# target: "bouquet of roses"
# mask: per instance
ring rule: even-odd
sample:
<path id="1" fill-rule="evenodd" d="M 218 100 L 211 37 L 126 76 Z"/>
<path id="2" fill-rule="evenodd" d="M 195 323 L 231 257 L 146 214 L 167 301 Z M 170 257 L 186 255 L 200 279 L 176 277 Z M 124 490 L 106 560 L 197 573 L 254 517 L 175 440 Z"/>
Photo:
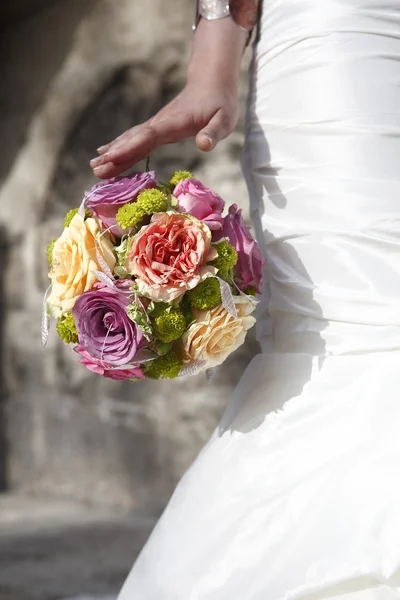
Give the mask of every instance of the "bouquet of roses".
<path id="1" fill-rule="evenodd" d="M 46 344 L 50 317 L 57 319 L 57 332 L 65 343 L 72 344 L 86 368 L 106 377 L 116 379 L 174 378 L 192 374 L 221 364 L 227 356 L 244 342 L 246 332 L 256 322 L 252 314 L 256 304 L 255 294 L 261 292 L 263 259 L 257 243 L 244 223 L 241 212 L 235 204 L 230 206 L 227 215 L 223 216 L 224 200 L 185 171 L 176 172 L 168 183 L 157 183 L 154 172 L 149 171 L 98 183 L 86 194 L 79 209 L 73 209 L 67 214 L 61 236 L 50 243 L 47 251 L 50 268 L 51 285 L 45 297 L 41 339 Z"/>

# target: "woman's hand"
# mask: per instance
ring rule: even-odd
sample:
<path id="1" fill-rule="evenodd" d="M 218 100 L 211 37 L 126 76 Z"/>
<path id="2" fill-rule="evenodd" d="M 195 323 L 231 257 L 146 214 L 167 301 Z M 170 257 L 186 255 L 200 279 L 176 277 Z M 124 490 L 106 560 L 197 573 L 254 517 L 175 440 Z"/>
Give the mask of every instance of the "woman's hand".
<path id="1" fill-rule="evenodd" d="M 100 156 L 94 159 L 90 163 L 95 175 L 100 178 L 107 178 L 119 175 L 147 156 L 160 145 L 178 142 L 195 135 L 197 146 L 204 151 L 211 151 L 218 142 L 229 135 L 236 125 L 239 113 L 238 106 L 238 78 L 241 59 L 247 36 L 246 32 L 238 27 L 230 17 L 215 21 L 208 21 L 201 19 L 196 32 L 186 85 L 182 92 L 171 102 L 146 122 L 130 129 L 108 144 L 98 149 Z"/>
<path id="2" fill-rule="evenodd" d="M 98 149 L 100 156 L 94 159 L 90 163 L 96 177 L 107 178 L 121 174 L 136 163 L 150 155 L 152 151 L 160 145 L 178 142 L 195 135 L 197 146 L 204 151 L 211 151 L 218 142 L 228 136 L 236 126 L 239 114 L 237 98 L 237 88 L 234 84 L 231 89 L 214 82 L 208 85 L 199 83 L 188 83 L 180 94 L 153 117 L 146 122 L 130 129 L 108 144 Z"/>

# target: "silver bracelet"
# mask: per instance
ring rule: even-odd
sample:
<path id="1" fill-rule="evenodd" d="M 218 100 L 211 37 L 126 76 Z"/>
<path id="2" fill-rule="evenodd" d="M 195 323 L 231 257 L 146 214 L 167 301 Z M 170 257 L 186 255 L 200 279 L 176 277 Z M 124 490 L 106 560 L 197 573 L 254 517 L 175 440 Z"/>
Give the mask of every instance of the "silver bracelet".
<path id="1" fill-rule="evenodd" d="M 229 4 L 226 0 L 197 0 L 196 5 L 196 15 L 194 24 L 193 29 L 196 29 L 200 16 L 208 20 L 215 20 L 227 17 L 231 15 Z"/>
<path id="2" fill-rule="evenodd" d="M 204 18 L 207 20 L 216 20 L 228 17 L 232 17 L 233 20 L 240 29 L 248 33 L 248 37 L 246 45 L 248 44 L 251 38 L 252 30 L 245 27 L 237 21 L 231 10 L 229 0 L 196 0 L 196 13 L 192 28 L 194 32 L 198 25 L 200 18 Z"/>

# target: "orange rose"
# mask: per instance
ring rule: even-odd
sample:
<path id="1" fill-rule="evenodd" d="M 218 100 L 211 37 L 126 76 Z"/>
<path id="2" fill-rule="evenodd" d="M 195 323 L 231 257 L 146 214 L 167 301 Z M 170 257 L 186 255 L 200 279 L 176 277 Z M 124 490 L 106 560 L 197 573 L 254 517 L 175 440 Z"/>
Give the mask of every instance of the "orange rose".
<path id="1" fill-rule="evenodd" d="M 211 245 L 211 233 L 208 227 L 202 222 L 188 215 L 171 212 L 154 214 L 150 224 L 143 227 L 133 239 L 127 258 L 127 271 L 138 278 L 139 291 L 144 295 L 156 301 L 168 302 L 178 299 L 188 290 L 193 288 L 207 276 L 216 274 L 216 268 L 205 264 L 217 257 L 217 253 Z"/>

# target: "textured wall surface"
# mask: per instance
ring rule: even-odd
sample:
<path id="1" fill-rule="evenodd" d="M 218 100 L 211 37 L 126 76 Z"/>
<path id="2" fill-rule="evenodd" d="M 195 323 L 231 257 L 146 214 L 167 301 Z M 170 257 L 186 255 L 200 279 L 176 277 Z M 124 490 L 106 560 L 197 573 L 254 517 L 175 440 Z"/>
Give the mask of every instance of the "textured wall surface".
<path id="1" fill-rule="evenodd" d="M 0 358 L 0 372 L 6 384 L 0 389 L 0 488 L 7 474 L 8 485 L 25 492 L 48 493 L 107 506 L 159 509 L 168 498 L 176 482 L 211 433 L 238 378 L 257 347 L 252 337 L 214 376 L 209 384 L 203 375 L 181 382 L 130 384 L 97 378 L 79 365 L 73 352 L 62 344 L 53 331 L 45 351 L 40 347 L 40 317 L 43 294 L 48 284 L 45 250 L 48 241 L 60 234 L 64 213 L 79 204 L 83 191 L 95 182 L 88 165 L 96 147 L 149 116 L 176 94 L 184 83 L 185 67 L 190 50 L 193 2 L 186 0 L 60 0 L 56 2 L 18 2 L 0 41 L 1 90 L 0 209 L 1 244 L 0 287 L 2 352 Z M 178 168 L 188 168 L 229 202 L 247 206 L 247 192 L 240 171 L 241 131 L 240 127 L 209 156 L 196 151 L 193 140 L 159 149 L 151 158 L 151 165 L 162 179 Z M 247 72 L 244 64 L 241 96 L 244 105 Z"/>

